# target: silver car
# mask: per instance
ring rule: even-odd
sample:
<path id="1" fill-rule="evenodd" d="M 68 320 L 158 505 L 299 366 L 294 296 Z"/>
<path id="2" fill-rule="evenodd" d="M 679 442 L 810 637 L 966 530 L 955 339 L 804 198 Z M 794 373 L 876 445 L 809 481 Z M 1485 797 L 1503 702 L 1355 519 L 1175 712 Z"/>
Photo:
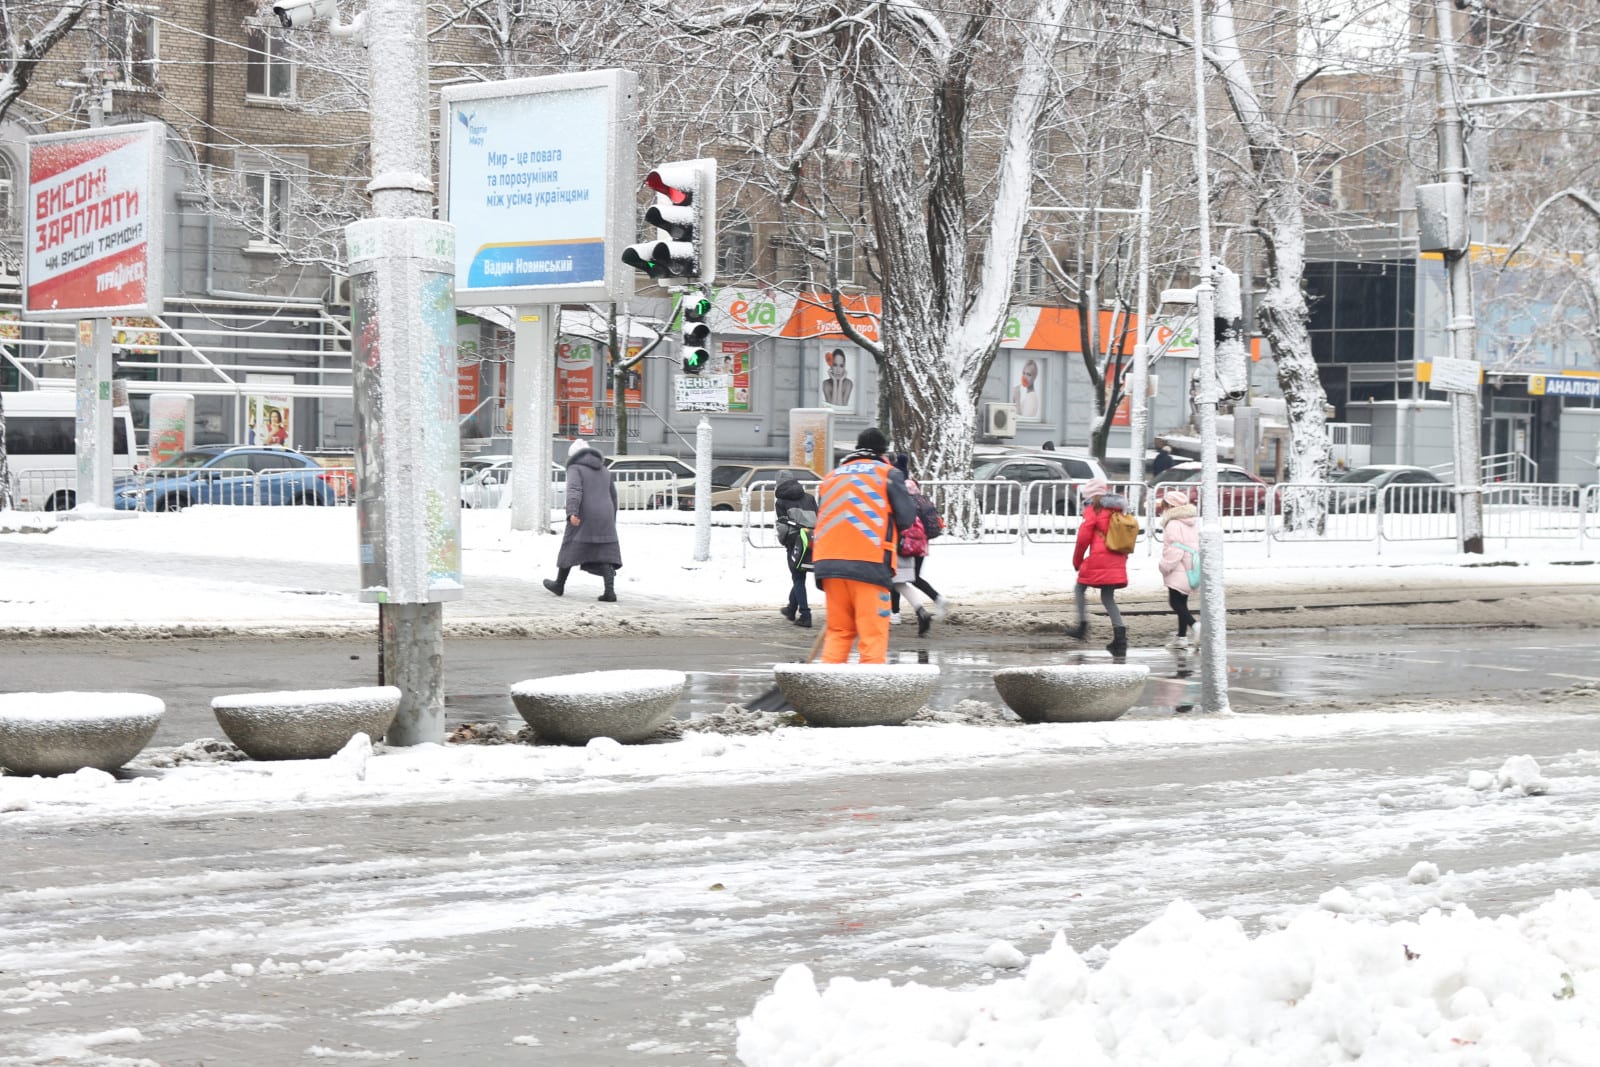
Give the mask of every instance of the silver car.
<path id="1" fill-rule="evenodd" d="M 496 458 L 468 474 L 464 463 L 461 490 L 461 507 L 466 508 L 509 508 L 511 504 L 511 481 L 512 461 L 510 457 L 501 456 Z M 565 507 L 565 467 L 551 462 L 551 484 L 552 506 Z"/>

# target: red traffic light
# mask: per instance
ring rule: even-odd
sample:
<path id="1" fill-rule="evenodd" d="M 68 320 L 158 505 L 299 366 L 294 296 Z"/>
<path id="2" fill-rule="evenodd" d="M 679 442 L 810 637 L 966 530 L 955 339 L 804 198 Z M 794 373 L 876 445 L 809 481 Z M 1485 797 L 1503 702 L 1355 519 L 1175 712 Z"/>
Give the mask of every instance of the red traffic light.
<path id="1" fill-rule="evenodd" d="M 686 167 L 672 167 L 664 166 L 649 173 L 646 178 L 646 185 L 655 192 L 667 198 L 672 205 L 679 206 L 690 205 L 693 201 L 697 174 L 693 169 Z"/>

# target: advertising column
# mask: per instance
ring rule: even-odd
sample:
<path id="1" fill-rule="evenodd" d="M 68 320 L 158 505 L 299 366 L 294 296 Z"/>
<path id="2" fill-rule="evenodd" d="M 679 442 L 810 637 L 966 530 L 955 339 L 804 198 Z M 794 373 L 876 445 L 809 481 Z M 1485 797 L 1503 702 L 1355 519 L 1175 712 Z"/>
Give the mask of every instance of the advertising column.
<path id="1" fill-rule="evenodd" d="M 28 138 L 26 253 L 24 257 L 23 313 L 29 319 L 78 321 L 77 500 L 78 507 L 112 507 L 111 315 L 159 315 L 162 302 L 162 164 L 164 160 L 164 128 L 158 124 L 146 123 Z"/>
<path id="2" fill-rule="evenodd" d="M 416 605 L 453 600 L 463 595 L 460 564 L 459 437 L 456 428 L 457 380 L 452 231 L 448 224 L 409 218 L 364 220 L 347 227 L 352 294 L 352 323 L 356 426 L 357 512 L 362 601 Z M 403 269 L 380 272 L 377 264 L 398 262 Z"/>

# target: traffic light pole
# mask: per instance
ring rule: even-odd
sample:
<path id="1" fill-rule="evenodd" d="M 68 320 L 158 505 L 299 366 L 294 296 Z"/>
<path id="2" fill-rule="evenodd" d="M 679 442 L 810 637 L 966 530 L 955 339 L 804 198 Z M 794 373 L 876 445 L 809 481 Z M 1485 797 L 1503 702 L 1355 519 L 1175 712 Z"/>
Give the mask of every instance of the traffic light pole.
<path id="1" fill-rule="evenodd" d="M 711 483 L 713 450 L 713 429 L 707 417 L 702 414 L 696 432 L 695 530 L 694 561 L 701 562 L 709 561 L 710 556 Z"/>
<path id="2" fill-rule="evenodd" d="M 1444 0 L 1434 0 L 1437 41 L 1437 63 L 1440 75 L 1438 134 L 1440 180 L 1451 187 L 1466 219 L 1465 247 L 1444 252 L 1447 273 L 1450 355 L 1455 360 L 1472 361 L 1476 358 L 1471 269 L 1470 194 L 1461 109 L 1459 105 L 1449 3 Z M 1481 390 L 1451 392 L 1454 450 L 1455 481 L 1459 491 L 1457 517 L 1458 549 L 1465 554 L 1483 554 L 1481 475 Z"/>

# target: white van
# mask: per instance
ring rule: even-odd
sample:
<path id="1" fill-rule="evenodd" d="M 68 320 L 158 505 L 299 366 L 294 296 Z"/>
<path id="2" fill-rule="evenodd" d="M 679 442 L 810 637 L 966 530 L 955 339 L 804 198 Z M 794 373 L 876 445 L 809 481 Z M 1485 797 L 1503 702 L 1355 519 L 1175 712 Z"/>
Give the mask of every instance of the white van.
<path id="1" fill-rule="evenodd" d="M 4 410 L 8 464 L 13 477 L 17 508 L 24 510 L 68 510 L 76 504 L 76 467 L 75 440 L 76 392 L 71 389 L 44 389 L 22 392 L 7 392 L 2 397 Z M 131 413 L 127 407 L 113 408 L 113 470 L 117 477 L 131 473 L 139 459 Z"/>

